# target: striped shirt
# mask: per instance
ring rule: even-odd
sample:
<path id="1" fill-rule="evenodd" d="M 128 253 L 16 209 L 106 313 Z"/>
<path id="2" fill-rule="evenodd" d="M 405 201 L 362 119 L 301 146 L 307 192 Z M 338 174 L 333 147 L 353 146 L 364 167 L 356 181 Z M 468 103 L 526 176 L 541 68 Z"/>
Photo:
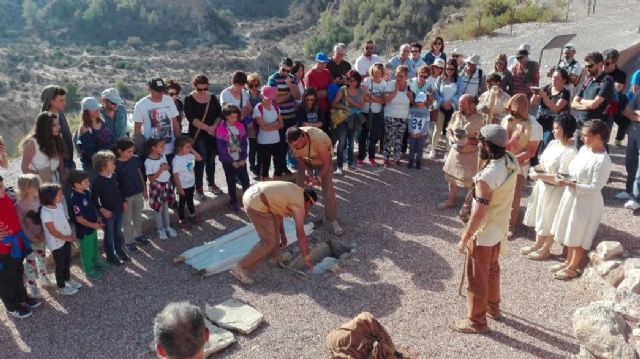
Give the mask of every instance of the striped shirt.
<path id="1" fill-rule="evenodd" d="M 268 78 L 268 86 L 275 87 L 278 89 L 278 93 L 276 101 L 280 110 L 280 113 L 284 121 L 295 120 L 296 116 L 296 103 L 289 87 L 285 82 L 286 76 L 282 76 L 277 71 Z M 293 75 L 289 74 L 289 78 L 291 79 L 291 83 L 297 86 L 297 81 Z"/>

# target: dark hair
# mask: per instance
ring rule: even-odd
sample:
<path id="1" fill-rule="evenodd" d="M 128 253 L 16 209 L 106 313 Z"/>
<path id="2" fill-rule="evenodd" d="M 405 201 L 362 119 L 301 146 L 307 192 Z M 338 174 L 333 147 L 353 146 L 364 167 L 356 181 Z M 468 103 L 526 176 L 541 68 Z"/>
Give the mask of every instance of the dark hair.
<path id="1" fill-rule="evenodd" d="M 194 142 L 193 138 L 190 137 L 186 135 L 181 135 L 176 138 L 174 145 L 174 150 L 176 153 L 187 144 L 193 144 Z"/>
<path id="2" fill-rule="evenodd" d="M 583 128 L 587 128 L 590 134 L 599 136 L 605 145 L 608 143 L 610 136 L 610 132 L 609 128 L 606 123 L 601 120 L 597 119 L 595 120 L 590 120 L 586 122 L 583 126 Z"/>
<path id="3" fill-rule="evenodd" d="M 311 200 L 313 203 L 317 202 L 318 198 L 317 194 L 315 190 L 310 188 L 306 188 L 305 190 L 304 188 L 304 198 L 305 202 Z"/>
<path id="4" fill-rule="evenodd" d="M 562 128 L 564 137 L 567 138 L 571 138 L 577 128 L 577 122 L 574 116 L 568 113 L 558 115 L 554 120 L 554 123 L 556 123 Z"/>
<path id="5" fill-rule="evenodd" d="M 232 84 L 238 84 L 245 85 L 247 82 L 247 76 L 245 72 L 241 71 L 235 71 L 232 76 Z"/>
<path id="6" fill-rule="evenodd" d="M 165 82 L 167 90 L 171 89 L 176 90 L 177 94 L 181 92 L 181 85 L 174 79 L 166 79 Z"/>
<path id="7" fill-rule="evenodd" d="M 604 59 L 602 54 L 598 52 L 593 52 L 589 53 L 585 56 L 584 61 L 591 61 L 595 63 L 602 63 Z"/>
<path id="8" fill-rule="evenodd" d="M 505 147 L 501 147 L 491 142 L 485 140 L 481 138 L 482 143 L 486 146 L 487 146 L 488 150 L 489 158 L 486 159 L 489 160 L 496 160 L 501 158 L 505 156 L 506 152 L 506 148 Z"/>
<path id="9" fill-rule="evenodd" d="M 619 56 L 620 56 L 619 52 L 615 49 L 605 49 L 602 54 L 604 59 L 607 59 L 618 60 Z"/>
<path id="10" fill-rule="evenodd" d="M 443 38 L 439 36 L 437 36 L 432 40 L 430 46 L 432 51 L 434 46 L 435 42 L 439 40 L 442 44 L 441 51 L 443 54 L 445 50 L 445 46 Z"/>
<path id="11" fill-rule="evenodd" d="M 133 147 L 135 147 L 135 144 L 133 140 L 129 138 L 125 137 L 117 141 L 114 147 L 114 153 L 119 157 L 121 153 Z"/>
<path id="12" fill-rule="evenodd" d="M 559 73 L 560 76 L 566 85 L 570 80 L 570 77 L 568 73 L 565 69 L 561 68 L 557 68 L 553 71 Z"/>
<path id="13" fill-rule="evenodd" d="M 166 141 L 164 140 L 165 139 L 152 137 L 147 140 L 145 144 L 147 151 L 147 153 L 151 153 L 152 149 L 160 143 L 164 143 Z"/>
<path id="14" fill-rule="evenodd" d="M 4 179 L 1 175 L 0 177 L 0 183 L 3 183 L 4 181 Z"/>
<path id="15" fill-rule="evenodd" d="M 66 91 L 63 87 L 57 86 L 55 86 L 53 93 L 51 97 L 51 101 L 53 101 L 59 96 L 64 96 L 66 95 Z"/>
<path id="16" fill-rule="evenodd" d="M 73 188 L 75 184 L 76 184 L 80 183 L 86 179 L 90 178 L 89 173 L 85 171 L 79 170 L 72 170 L 68 173 L 67 178 L 67 183 Z"/>
<path id="17" fill-rule="evenodd" d="M 292 65 L 294 64 L 292 59 L 288 57 L 283 57 L 281 60 L 280 64 L 281 66 L 284 65 L 290 67 L 294 66 Z"/>
<path id="18" fill-rule="evenodd" d="M 225 104 L 222 109 L 222 115 L 225 119 L 226 120 L 230 115 L 234 113 L 238 115 L 238 120 L 239 120 L 241 115 L 241 111 L 236 105 L 230 104 Z"/>
<path id="19" fill-rule="evenodd" d="M 502 78 L 499 74 L 494 72 L 489 75 L 488 75 L 486 79 L 487 83 L 492 82 L 502 82 Z"/>
<path id="20" fill-rule="evenodd" d="M 360 85 L 362 81 L 362 77 L 358 72 L 357 70 L 353 69 L 352 69 L 348 71 L 345 76 L 348 80 L 353 79 L 354 79 L 357 81 L 357 85 L 356 87 L 357 89 Z"/>
<path id="21" fill-rule="evenodd" d="M 104 169 L 109 161 L 116 161 L 116 156 L 112 151 L 106 150 L 101 150 L 93 155 L 92 160 L 92 165 L 96 172 L 100 172 L 103 168 Z"/>
<path id="22" fill-rule="evenodd" d="M 41 205 L 45 206 L 54 205 L 55 203 L 55 199 L 58 193 L 63 188 L 59 184 L 53 183 L 45 183 L 40 187 L 39 194 L 39 198 Z"/>
<path id="23" fill-rule="evenodd" d="M 374 45 L 374 44 L 373 40 L 367 40 L 366 42 L 365 40 L 364 46 L 366 49 L 366 46 L 370 44 Z"/>
<path id="24" fill-rule="evenodd" d="M 451 58 L 446 62 L 444 70 L 441 76 L 444 78 L 446 78 L 447 70 L 446 72 L 446 67 L 449 66 L 453 66 L 454 69 L 453 74 L 453 82 L 456 82 L 457 84 L 458 78 L 458 67 L 457 62 L 455 59 Z"/>
<path id="25" fill-rule="evenodd" d="M 285 136 L 287 143 L 290 143 L 296 141 L 302 137 L 303 133 L 303 131 L 298 127 L 294 125 L 294 126 L 289 127 L 286 132 Z"/>
<path id="26" fill-rule="evenodd" d="M 194 78 L 192 80 L 192 84 L 195 88 L 196 85 L 209 85 L 209 80 L 207 76 L 203 74 L 201 74 L 194 76 Z"/>
<path id="27" fill-rule="evenodd" d="M 319 110 L 319 105 L 318 101 L 317 90 L 314 88 L 307 88 L 302 95 L 302 101 L 300 104 L 305 111 L 306 113 L 306 107 L 307 109 L 306 102 L 306 98 L 310 96 L 313 96 L 315 100 L 312 112 L 318 112 Z"/>
<path id="28" fill-rule="evenodd" d="M 40 150 L 46 155 L 51 158 L 59 157 L 61 161 L 66 155 L 66 147 L 63 139 L 61 135 L 55 136 L 52 135 L 52 131 L 54 120 L 58 118 L 58 114 L 46 111 L 40 113 L 36 119 L 33 129 L 30 133 L 23 141 L 23 146 L 30 138 L 35 138 Z"/>
<path id="29" fill-rule="evenodd" d="M 414 42 L 412 43 L 411 44 L 411 48 L 416 47 L 421 51 L 423 47 L 419 42 Z"/>
<path id="30" fill-rule="evenodd" d="M 409 71 L 408 67 L 405 65 L 401 65 L 397 67 L 395 71 L 396 77 L 399 73 L 404 72 L 407 77 L 408 77 Z"/>
<path id="31" fill-rule="evenodd" d="M 205 316 L 200 308 L 185 302 L 178 303 L 170 303 L 155 317 L 153 326 L 154 338 L 158 345 L 163 348 L 169 358 L 190 358 L 202 351 L 206 341 L 205 335 L 207 328 L 205 324 Z"/>
<path id="32" fill-rule="evenodd" d="M 299 61 L 295 61 L 292 67 L 292 69 L 291 73 L 293 74 L 297 73 L 300 69 L 300 68 L 304 69 L 304 65 L 303 63 Z"/>

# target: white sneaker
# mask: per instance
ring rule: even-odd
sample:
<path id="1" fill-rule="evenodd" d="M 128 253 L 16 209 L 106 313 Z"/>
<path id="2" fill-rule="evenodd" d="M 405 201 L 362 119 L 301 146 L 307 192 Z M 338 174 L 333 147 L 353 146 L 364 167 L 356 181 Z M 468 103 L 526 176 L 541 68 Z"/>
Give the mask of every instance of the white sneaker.
<path id="1" fill-rule="evenodd" d="M 338 168 L 338 170 L 337 168 L 334 174 L 337 176 L 343 176 L 344 173 L 342 168 Z"/>
<path id="2" fill-rule="evenodd" d="M 160 240 L 166 240 L 168 239 L 167 234 L 165 230 L 158 230 L 157 232 Z"/>
<path id="3" fill-rule="evenodd" d="M 177 234 L 176 230 L 171 227 L 166 227 L 165 230 L 169 236 L 173 238 L 177 236 Z"/>
<path id="4" fill-rule="evenodd" d="M 37 281 L 40 286 L 43 287 L 54 287 L 57 285 L 47 276 L 43 276 L 41 275 L 38 279 Z"/>
<path id="5" fill-rule="evenodd" d="M 76 294 L 78 291 L 79 290 L 70 286 L 66 286 L 63 288 L 58 288 L 57 292 L 61 295 L 70 296 Z"/>
<path id="6" fill-rule="evenodd" d="M 67 287 L 68 286 L 69 286 L 73 288 L 78 289 L 82 288 L 82 284 L 72 279 L 70 279 L 65 283 Z"/>
<path id="7" fill-rule="evenodd" d="M 30 288 L 30 292 L 29 296 L 33 298 L 37 298 L 38 299 L 42 298 L 39 288 L 36 286 Z"/>
<path id="8" fill-rule="evenodd" d="M 624 204 L 624 208 L 634 210 L 640 208 L 640 204 L 634 200 L 632 199 L 631 199 Z"/>
<path id="9" fill-rule="evenodd" d="M 630 194 L 629 193 L 625 191 L 618 192 L 615 196 L 616 199 L 628 200 L 632 198 Z"/>
<path id="10" fill-rule="evenodd" d="M 435 150 L 434 152 L 433 150 L 429 152 L 429 158 L 432 159 L 436 159 L 436 155 Z"/>

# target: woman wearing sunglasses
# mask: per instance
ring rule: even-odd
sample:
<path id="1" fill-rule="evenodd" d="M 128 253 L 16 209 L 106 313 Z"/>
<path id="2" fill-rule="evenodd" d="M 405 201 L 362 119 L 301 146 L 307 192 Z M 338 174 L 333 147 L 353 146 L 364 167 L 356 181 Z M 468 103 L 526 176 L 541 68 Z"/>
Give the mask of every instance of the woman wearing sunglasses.
<path id="1" fill-rule="evenodd" d="M 250 171 L 254 174 L 254 179 L 259 179 L 260 175 L 259 171 L 260 167 L 259 157 L 257 154 L 257 135 L 258 127 L 254 120 L 247 127 L 247 135 L 249 142 L 249 153 L 248 158 Z M 260 88 L 261 84 L 259 75 L 256 73 L 251 73 L 247 75 L 247 83 L 246 88 L 252 108 L 255 108 L 256 105 L 262 102 L 262 98 L 260 94 Z"/>
<path id="2" fill-rule="evenodd" d="M 436 100 L 440 107 L 435 124 L 435 129 L 431 129 L 432 133 L 432 148 L 429 155 L 429 159 L 435 159 L 437 146 L 441 137 L 445 135 L 445 129 L 447 128 L 453 114 L 457 109 L 458 101 L 464 90 L 462 81 L 459 80 L 458 75 L 457 63 L 455 59 L 450 59 L 445 66 L 445 70 L 439 79 L 436 84 Z M 448 152 L 449 146 L 447 141 L 446 149 Z"/>
<path id="3" fill-rule="evenodd" d="M 435 60 L 439 58 L 445 61 L 447 60 L 446 54 L 444 52 L 444 42 L 443 38 L 438 36 L 432 40 L 431 45 L 431 50 L 425 54 L 422 60 L 428 65 L 434 64 Z"/>
<path id="4" fill-rule="evenodd" d="M 502 77 L 501 83 L 501 89 L 511 96 L 513 95 L 513 77 L 511 73 L 507 68 L 507 58 L 506 54 L 499 54 L 496 58 L 494 65 L 494 72 Z"/>
<path id="5" fill-rule="evenodd" d="M 311 127 L 322 128 L 322 123 L 316 90 L 312 88 L 308 89 L 304 92 L 302 97 L 303 101 L 298 107 L 296 114 L 297 124 L 298 127 Z"/>

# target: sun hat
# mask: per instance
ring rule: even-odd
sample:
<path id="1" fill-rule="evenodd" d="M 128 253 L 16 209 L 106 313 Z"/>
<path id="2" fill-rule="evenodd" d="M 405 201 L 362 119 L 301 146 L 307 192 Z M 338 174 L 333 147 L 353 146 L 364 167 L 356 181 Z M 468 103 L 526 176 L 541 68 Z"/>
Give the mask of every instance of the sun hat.
<path id="1" fill-rule="evenodd" d="M 485 126 L 481 128 L 480 133 L 484 138 L 485 141 L 490 142 L 497 146 L 502 147 L 506 147 L 508 143 L 508 135 L 506 129 L 499 125 L 495 124 L 491 124 Z"/>
<path id="2" fill-rule="evenodd" d="M 122 99 L 119 94 L 118 90 L 114 88 L 109 88 L 105 90 L 104 90 L 101 95 L 102 99 L 107 100 L 117 105 L 123 104 L 124 101 Z"/>
<path id="3" fill-rule="evenodd" d="M 517 50 L 519 51 L 520 50 L 525 50 L 529 51 L 531 50 L 531 46 L 528 44 L 524 43 L 520 45 Z"/>
<path id="4" fill-rule="evenodd" d="M 481 59 L 479 55 L 475 54 L 473 54 L 465 59 L 465 63 L 467 63 L 475 65 L 480 65 L 480 61 Z"/>
<path id="5" fill-rule="evenodd" d="M 98 101 L 95 98 L 91 97 L 86 97 L 82 99 L 81 104 L 81 110 L 83 111 L 87 110 L 88 111 L 96 111 L 100 109 L 100 105 Z"/>
<path id="6" fill-rule="evenodd" d="M 329 62 L 328 56 L 323 52 L 318 52 L 315 57 L 315 60 L 316 62 L 325 64 Z"/>
<path id="7" fill-rule="evenodd" d="M 442 68 L 444 68 L 445 64 L 445 60 L 441 59 L 443 58 L 438 58 L 436 59 L 435 59 L 432 65 L 432 66 L 436 66 Z"/>
<path id="8" fill-rule="evenodd" d="M 262 97 L 270 100 L 273 101 L 277 98 L 277 89 L 278 88 L 265 85 L 261 88 L 260 92 Z"/>
<path id="9" fill-rule="evenodd" d="M 458 48 L 454 48 L 451 53 L 452 56 L 462 56 L 463 54 Z"/>

